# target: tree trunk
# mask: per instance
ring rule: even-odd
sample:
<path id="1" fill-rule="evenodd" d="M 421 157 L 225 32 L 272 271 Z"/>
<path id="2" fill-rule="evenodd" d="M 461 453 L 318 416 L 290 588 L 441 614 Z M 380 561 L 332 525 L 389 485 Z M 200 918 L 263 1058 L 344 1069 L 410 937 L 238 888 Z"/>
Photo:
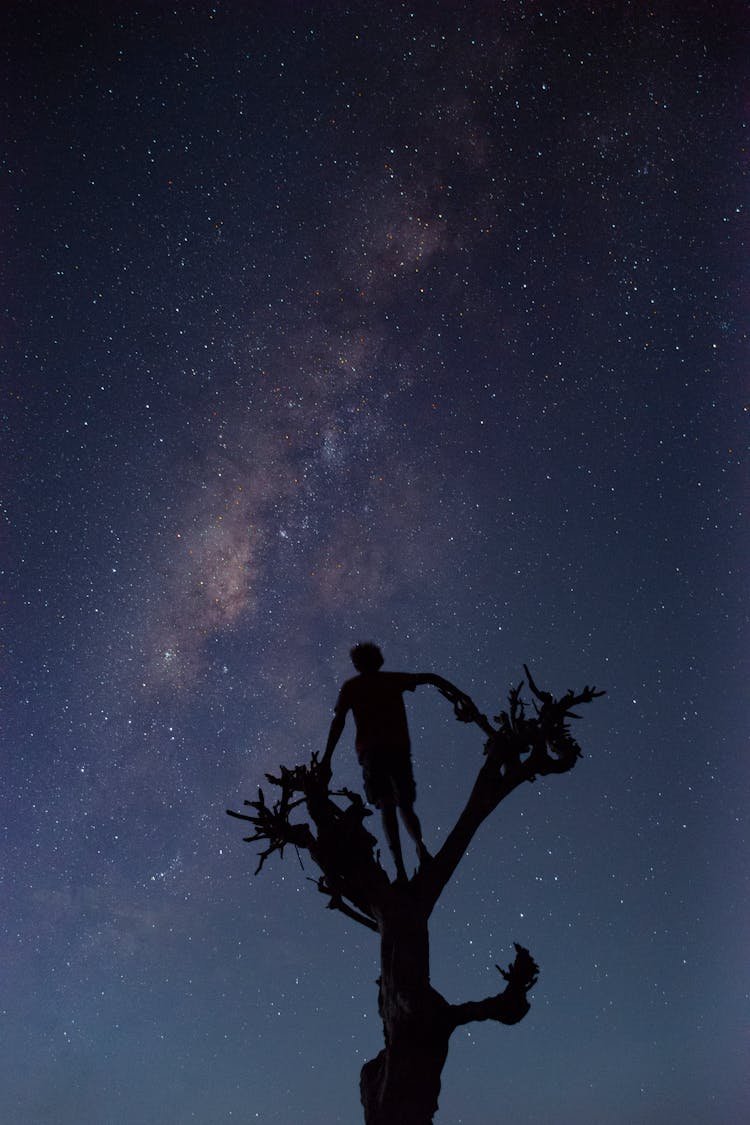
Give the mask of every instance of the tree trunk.
<path id="1" fill-rule="evenodd" d="M 381 974 L 379 982 L 379 1009 L 383 1024 L 385 1045 L 378 1055 L 361 1069 L 360 1088 L 366 1125 L 431 1125 L 438 1106 L 442 1072 L 452 1031 L 465 1023 L 489 1020 L 512 1026 L 529 1012 L 527 994 L 537 980 L 539 969 L 529 951 L 515 942 L 516 957 L 506 970 L 497 967 L 506 985 L 499 994 L 451 1005 L 430 984 L 428 920 L 432 910 L 482 822 L 521 782 L 572 769 L 581 752 L 571 735 L 566 720 L 576 716 L 573 707 L 604 694 L 586 686 L 578 696 L 570 690 L 558 701 L 549 693 L 539 691 L 525 667 L 527 679 L 535 700 L 536 716 L 528 719 L 518 686 L 509 694 L 509 711 L 500 713 L 498 730 L 492 727 L 467 697 L 455 695 L 456 715 L 465 721 L 474 720 L 489 737 L 485 747 L 486 756 L 464 809 L 436 856 L 426 862 L 409 882 L 391 883 L 375 851 L 376 839 L 363 826 L 370 813 L 359 795 L 348 790 L 330 791 L 330 764 L 313 756 L 309 766 L 281 767 L 280 777 L 265 775 L 282 793 L 273 805 L 267 804 L 262 789 L 256 801 L 245 801 L 254 811 L 250 814 L 229 811 L 231 816 L 252 823 L 256 832 L 245 841 L 264 840 L 269 846 L 261 853 L 258 871 L 269 855 L 290 845 L 307 850 L 322 872 L 317 888 L 330 899 L 327 905 L 381 935 Z M 315 827 L 289 819 L 292 811 L 305 802 Z M 349 804 L 345 808 L 331 798 L 344 798 Z"/>
<path id="2" fill-rule="evenodd" d="M 379 921 L 381 940 L 381 977 L 379 983 L 379 1010 L 383 1021 L 385 1046 L 376 1058 L 366 1063 L 361 1072 L 360 1089 L 366 1125 L 431 1125 L 438 1106 L 442 1070 L 447 1056 L 450 1035 L 455 1025 L 448 1003 L 429 983 L 428 909 L 413 893 L 413 888 L 394 886 Z"/>

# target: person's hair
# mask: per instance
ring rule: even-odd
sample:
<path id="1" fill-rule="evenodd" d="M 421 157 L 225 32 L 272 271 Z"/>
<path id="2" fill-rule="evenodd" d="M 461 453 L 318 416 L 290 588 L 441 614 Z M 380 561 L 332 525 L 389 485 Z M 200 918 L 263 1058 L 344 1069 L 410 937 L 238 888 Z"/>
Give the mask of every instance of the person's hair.
<path id="1" fill-rule="evenodd" d="M 356 645 L 350 652 L 352 662 L 358 672 L 373 672 L 379 670 L 385 660 L 378 646 L 370 642 L 364 642 Z"/>

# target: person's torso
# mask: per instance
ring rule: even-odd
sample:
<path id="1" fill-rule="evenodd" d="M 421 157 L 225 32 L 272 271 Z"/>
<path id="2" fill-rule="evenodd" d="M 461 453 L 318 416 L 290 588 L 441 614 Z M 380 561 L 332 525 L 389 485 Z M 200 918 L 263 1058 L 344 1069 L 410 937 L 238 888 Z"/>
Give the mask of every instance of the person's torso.
<path id="1" fill-rule="evenodd" d="M 385 672 L 363 673 L 347 682 L 342 690 L 342 694 L 353 713 L 356 726 L 356 746 L 359 753 L 378 746 L 409 749 L 409 732 L 402 691 L 415 689 L 414 677 L 407 673 Z"/>

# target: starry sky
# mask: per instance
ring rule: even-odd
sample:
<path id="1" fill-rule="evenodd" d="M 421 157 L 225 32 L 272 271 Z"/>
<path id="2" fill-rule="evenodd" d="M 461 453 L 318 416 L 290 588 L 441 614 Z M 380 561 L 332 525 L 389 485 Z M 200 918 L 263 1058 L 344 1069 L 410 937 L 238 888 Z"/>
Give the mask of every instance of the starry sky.
<path id="1" fill-rule="evenodd" d="M 3 36 L 3 691 L 2 1040 L 0 1119 L 10 1125 L 349 1124 L 359 1120 L 358 1068 L 382 1046 L 376 1008 L 377 938 L 325 906 L 293 853 L 253 878 L 256 850 L 223 811 L 253 797 L 265 771 L 321 751 L 352 642 L 377 640 L 391 669 L 441 672 L 496 715 L 527 661 L 541 686 L 607 688 L 576 729 L 586 755 L 572 773 L 519 790 L 486 822 L 432 918 L 432 981 L 453 1002 L 492 994 L 518 940 L 542 965 L 530 1015 L 516 1029 L 477 1024 L 454 1035 L 436 1125 L 735 1125 L 747 1114 L 747 624 L 742 595 L 749 540 L 741 522 L 747 395 L 744 139 L 749 19 L 742 3 L 367 2 L 51 3 L 6 4 Z M 482 735 L 455 722 L 447 703 L 427 686 L 408 699 L 420 814 L 430 849 L 445 839 L 482 760 Z M 349 728 L 334 758 L 336 782 L 360 786 Z"/>

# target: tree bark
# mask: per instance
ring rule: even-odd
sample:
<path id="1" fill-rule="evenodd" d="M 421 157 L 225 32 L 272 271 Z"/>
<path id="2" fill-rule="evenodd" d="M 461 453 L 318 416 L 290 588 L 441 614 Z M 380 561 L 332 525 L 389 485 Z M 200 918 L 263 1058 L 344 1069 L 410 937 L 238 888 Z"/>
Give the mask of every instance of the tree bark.
<path id="1" fill-rule="evenodd" d="M 431 1125 L 438 1106 L 442 1072 L 448 1053 L 450 1037 L 455 1028 L 471 1022 L 492 1020 L 509 1025 L 519 1022 L 530 1009 L 526 994 L 537 980 L 538 968 L 528 951 L 517 945 L 515 961 L 501 973 L 507 984 L 501 993 L 481 1000 L 452 1005 L 430 984 L 428 920 L 432 903 L 419 874 L 407 885 L 394 884 L 379 911 L 378 923 L 381 939 L 381 970 L 378 1003 L 386 1043 L 378 1055 L 363 1066 L 360 1077 L 360 1092 L 366 1125 Z"/>
<path id="2" fill-rule="evenodd" d="M 429 960 L 428 911 L 426 903 L 413 884 L 406 886 L 394 885 L 378 920 L 381 940 L 381 976 L 379 982 L 379 1010 L 383 1024 L 385 1045 L 376 1058 L 366 1063 L 361 1072 L 360 1089 L 366 1125 L 431 1125 L 438 1106 L 442 1071 L 448 1052 L 449 1038 L 454 1026 L 449 1004 L 430 984 Z"/>

